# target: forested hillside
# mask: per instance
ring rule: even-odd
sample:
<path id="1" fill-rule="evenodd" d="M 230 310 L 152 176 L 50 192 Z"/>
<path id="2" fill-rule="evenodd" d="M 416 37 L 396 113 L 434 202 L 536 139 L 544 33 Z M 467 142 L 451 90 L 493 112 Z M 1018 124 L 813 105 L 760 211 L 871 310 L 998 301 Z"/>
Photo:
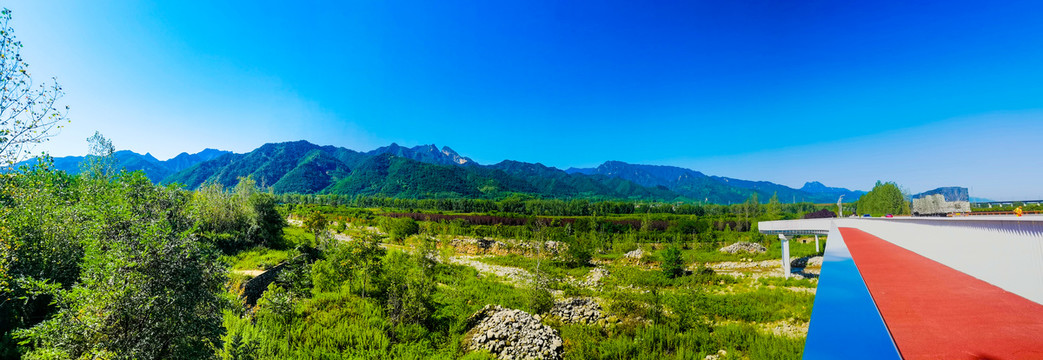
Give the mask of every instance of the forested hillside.
<path id="1" fill-rule="evenodd" d="M 790 203 L 803 202 L 828 203 L 835 202 L 840 195 L 845 195 L 845 201 L 854 201 L 865 192 L 826 187 L 818 182 L 808 182 L 801 190 L 765 181 L 753 181 L 717 176 L 709 176 L 697 171 L 671 166 L 631 164 L 618 161 L 608 161 L 597 167 L 588 169 L 570 168 L 568 173 L 593 175 L 597 174 L 629 180 L 644 186 L 662 186 L 690 199 L 712 203 L 732 204 L 742 202 L 752 194 L 757 193 L 761 199 L 767 199 L 776 195 L 782 202 Z"/>
<path id="2" fill-rule="evenodd" d="M 740 203 L 756 193 L 763 202 L 776 195 L 781 202 L 834 202 L 840 193 L 850 195 L 844 200 L 855 201 L 860 193 L 826 187 L 830 191 L 810 192 L 763 181 L 757 182 L 705 175 L 697 171 L 667 166 L 636 165 L 615 161 L 608 162 L 595 169 L 572 169 L 565 171 L 544 165 L 507 160 L 491 165 L 481 165 L 444 146 L 440 151 L 434 144 L 407 148 L 395 144 L 364 153 L 332 146 L 318 146 L 305 141 L 264 145 L 246 154 L 231 154 L 199 164 L 166 177 L 162 183 L 177 183 L 192 189 L 210 181 L 232 187 L 239 177 L 251 177 L 264 186 L 271 186 L 276 193 L 371 195 L 406 198 L 446 198 L 459 197 L 493 199 L 519 194 L 547 198 L 571 198 L 694 202 L 727 204 Z"/>
<path id="3" fill-rule="evenodd" d="M 233 187 L 240 177 L 250 177 L 277 193 L 371 195 L 407 198 L 444 198 L 459 197 L 496 199 L 518 194 L 548 198 L 579 198 L 727 204 L 741 203 L 755 193 L 762 202 L 776 195 L 782 203 L 812 202 L 833 203 L 843 194 L 845 202 L 855 202 L 864 192 L 828 187 L 818 182 L 809 182 L 799 190 L 766 181 L 754 181 L 707 175 L 693 170 L 670 166 L 632 164 L 610 160 L 595 168 L 562 170 L 544 165 L 507 160 L 491 165 L 481 165 L 447 147 L 439 148 L 432 144 L 409 148 L 394 144 L 366 152 L 331 146 L 321 146 L 305 141 L 266 144 L 243 155 L 209 148 L 197 154 L 183 153 L 169 160 L 161 161 L 147 153 L 143 155 L 125 150 L 115 152 L 117 167 L 130 171 L 141 170 L 153 183 L 180 184 L 191 190 L 209 182 Z M 88 161 L 87 157 L 60 157 L 53 160 L 54 168 L 77 175 Z M 17 165 L 33 165 L 37 160 L 32 158 Z"/>
<path id="4" fill-rule="evenodd" d="M 143 155 L 127 150 L 118 151 L 114 153 L 118 167 L 130 171 L 142 170 L 147 178 L 156 183 L 173 174 L 199 163 L 216 158 L 232 152 L 213 149 L 206 149 L 195 154 L 182 153 L 171 159 L 164 161 L 158 160 L 149 153 Z M 89 158 L 85 156 L 68 156 L 53 159 L 53 165 L 55 169 L 64 171 L 70 174 L 78 174 L 85 169 Z M 34 165 L 39 159 L 31 159 L 15 164 L 15 167 Z"/>

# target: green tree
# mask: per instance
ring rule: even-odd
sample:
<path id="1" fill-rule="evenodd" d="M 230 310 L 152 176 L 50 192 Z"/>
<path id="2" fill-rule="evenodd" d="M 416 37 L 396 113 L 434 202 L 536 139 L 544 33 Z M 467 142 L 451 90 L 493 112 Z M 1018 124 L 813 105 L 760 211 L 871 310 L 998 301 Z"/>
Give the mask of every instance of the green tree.
<path id="1" fill-rule="evenodd" d="M 58 101 L 65 93 L 53 77 L 49 83 L 35 84 L 28 69 L 29 65 L 20 54 L 22 43 L 15 38 L 13 29 L 10 25 L 12 14 L 11 10 L 4 8 L 0 13 L 0 86 L 0 149 L 0 166 L 8 166 L 20 161 L 33 146 L 48 140 L 67 120 L 68 105 L 60 111 Z"/>
<path id="2" fill-rule="evenodd" d="M 589 233 L 587 234 L 580 234 L 569 237 L 566 242 L 567 247 L 564 253 L 564 263 L 570 267 L 588 266 L 593 256 L 593 238 L 598 235 L 595 233 Z"/>
<path id="3" fill-rule="evenodd" d="M 110 182 L 106 179 L 89 179 L 96 183 L 80 195 L 84 204 L 82 219 L 90 223 L 82 241 L 85 248 L 78 284 L 55 293 L 58 311 L 53 317 L 20 334 L 30 342 L 29 358 L 150 358 L 188 359 L 211 358 L 220 342 L 222 309 L 229 304 L 220 297 L 226 276 L 215 250 L 194 237 L 190 231 L 192 221 L 186 217 L 189 198 L 185 192 L 172 187 L 156 187 L 140 172 L 119 174 Z"/>
<path id="4" fill-rule="evenodd" d="M 31 167 L 24 167 L 18 172 L 0 174 L 0 273 L 0 358 L 18 358 L 17 343 L 11 336 L 14 329 L 31 327 L 47 317 L 54 310 L 50 305 L 53 292 L 60 288 L 69 288 L 78 280 L 83 249 L 80 240 L 89 228 L 91 222 L 83 221 L 83 209 L 76 201 L 80 192 L 76 179 L 63 172 L 49 171 L 47 162 Z"/>
<path id="5" fill-rule="evenodd" d="M 388 318 L 392 323 L 413 324 L 423 324 L 427 322 L 434 310 L 434 302 L 432 296 L 435 288 L 433 279 L 415 259 L 400 251 L 393 251 L 384 257 L 384 266 L 385 312 Z"/>
<path id="6" fill-rule="evenodd" d="M 909 203 L 905 200 L 905 196 L 902 192 L 898 185 L 893 182 L 885 182 L 877 181 L 874 187 L 871 191 L 860 197 L 856 204 L 857 212 L 863 214 L 869 214 L 875 216 L 880 216 L 886 214 L 910 214 Z"/>
<path id="7" fill-rule="evenodd" d="M 772 197 L 771 197 L 767 206 L 767 213 L 771 219 L 778 219 L 780 216 L 782 208 L 781 204 L 779 200 L 777 192 L 775 192 Z"/>
<path id="8" fill-rule="evenodd" d="M 313 211 L 307 215 L 303 222 L 304 226 L 309 232 L 313 234 L 317 245 L 322 243 L 328 236 L 328 230 L 329 220 L 324 214 L 318 211 Z"/>
<path id="9" fill-rule="evenodd" d="M 756 192 L 753 192 L 741 206 L 745 220 L 749 220 L 755 217 L 759 214 L 760 206 L 758 196 Z"/>
<path id="10" fill-rule="evenodd" d="M 235 188 L 228 192 L 220 183 L 207 183 L 192 194 L 191 210 L 195 223 L 194 231 L 207 241 L 228 253 L 258 245 L 263 245 L 273 248 L 283 248 L 282 230 L 285 225 L 285 219 L 278 213 L 274 195 L 260 192 L 251 178 L 241 178 Z"/>
<path id="11" fill-rule="evenodd" d="M 115 175 L 117 171 L 118 162 L 114 155 L 115 148 L 110 140 L 103 136 L 100 132 L 96 131 L 92 136 L 87 139 L 89 148 L 87 157 L 83 163 L 81 171 L 89 176 L 103 178 L 109 178 Z"/>
<path id="12" fill-rule="evenodd" d="M 661 268 L 665 274 L 672 278 L 684 275 L 685 265 L 681 250 L 677 245 L 673 244 L 664 249 L 661 256 Z"/>
<path id="13" fill-rule="evenodd" d="M 401 241 L 408 237 L 419 233 L 419 226 L 417 222 L 411 218 L 405 217 L 390 220 L 390 225 L 387 231 L 390 237 L 394 241 Z"/>

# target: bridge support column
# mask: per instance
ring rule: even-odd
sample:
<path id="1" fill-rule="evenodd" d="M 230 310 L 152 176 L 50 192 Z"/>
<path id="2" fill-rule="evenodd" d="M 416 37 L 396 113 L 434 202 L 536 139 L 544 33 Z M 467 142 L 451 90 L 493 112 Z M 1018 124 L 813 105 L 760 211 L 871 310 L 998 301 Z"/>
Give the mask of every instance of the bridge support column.
<path id="1" fill-rule="evenodd" d="M 778 234 L 779 238 L 781 242 L 782 250 L 782 270 L 784 274 L 784 277 L 788 279 L 790 276 L 790 255 L 788 238 L 782 234 Z"/>
<path id="2" fill-rule="evenodd" d="M 818 233 L 817 235 L 816 233 L 815 237 L 816 253 L 820 252 L 819 237 Z"/>

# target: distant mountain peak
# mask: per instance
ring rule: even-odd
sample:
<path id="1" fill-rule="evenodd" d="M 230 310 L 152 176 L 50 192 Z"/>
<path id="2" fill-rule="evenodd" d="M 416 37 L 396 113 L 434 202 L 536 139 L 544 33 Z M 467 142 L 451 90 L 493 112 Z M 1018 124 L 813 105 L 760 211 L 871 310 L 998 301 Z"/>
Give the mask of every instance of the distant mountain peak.
<path id="1" fill-rule="evenodd" d="M 821 192 L 830 189 L 820 182 L 816 181 L 809 181 L 811 182 L 806 182 L 800 190 L 811 192 Z"/>
<path id="2" fill-rule="evenodd" d="M 464 165 L 470 163 L 474 163 L 472 159 L 462 156 L 452 149 L 447 146 L 442 146 L 441 153 L 453 160 L 453 162 L 459 165 Z"/>
<path id="3" fill-rule="evenodd" d="M 367 153 L 371 155 L 389 154 L 422 162 L 439 165 L 459 165 L 476 164 L 471 159 L 460 155 L 448 147 L 443 147 L 440 151 L 436 144 L 420 145 L 410 148 L 401 146 L 396 143 L 392 143 L 391 145 L 378 148 Z"/>
<path id="4" fill-rule="evenodd" d="M 154 157 L 151 153 L 147 152 L 142 156 L 148 161 L 154 163 L 159 163 L 160 161 Z"/>

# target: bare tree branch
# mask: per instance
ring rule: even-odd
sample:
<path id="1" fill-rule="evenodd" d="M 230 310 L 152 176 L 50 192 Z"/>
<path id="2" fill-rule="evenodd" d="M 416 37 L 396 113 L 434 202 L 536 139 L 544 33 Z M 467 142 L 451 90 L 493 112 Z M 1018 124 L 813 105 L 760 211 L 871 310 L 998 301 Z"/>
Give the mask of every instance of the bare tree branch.
<path id="1" fill-rule="evenodd" d="M 0 13 L 0 166 L 11 165 L 23 159 L 34 146 L 50 139 L 67 121 L 68 106 L 59 111 L 57 102 L 65 94 L 53 77 L 50 83 L 35 86 L 28 68 L 29 64 L 21 57 L 20 50 L 23 46 L 14 35 L 10 23 L 12 12 L 5 8 Z"/>

